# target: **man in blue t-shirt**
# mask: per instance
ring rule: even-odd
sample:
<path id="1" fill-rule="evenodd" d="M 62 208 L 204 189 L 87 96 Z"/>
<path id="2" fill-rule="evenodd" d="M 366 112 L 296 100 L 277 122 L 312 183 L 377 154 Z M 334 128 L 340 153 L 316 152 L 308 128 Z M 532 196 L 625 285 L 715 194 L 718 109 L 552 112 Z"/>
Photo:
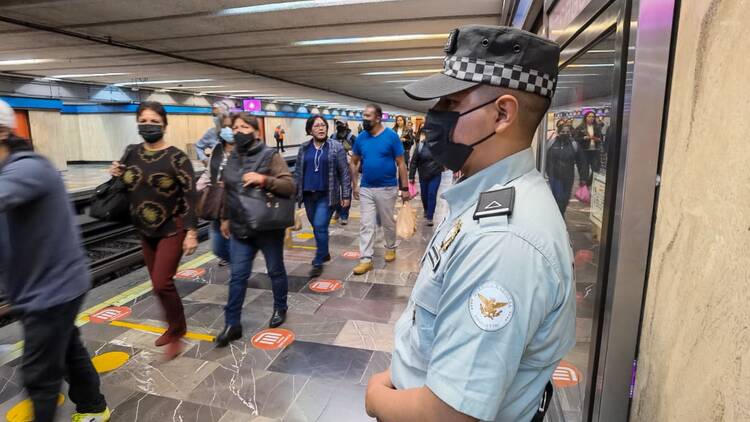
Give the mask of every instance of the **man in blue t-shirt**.
<path id="1" fill-rule="evenodd" d="M 363 114 L 363 129 L 352 149 L 352 164 L 356 167 L 362 165 L 361 189 L 355 186 L 354 197 L 360 200 L 361 212 L 360 237 L 360 263 L 353 270 L 354 274 L 361 275 L 373 269 L 372 260 L 377 221 L 379 220 L 383 228 L 386 245 L 385 262 L 393 262 L 396 257 L 396 236 L 394 212 L 396 199 L 400 191 L 401 198 L 405 201 L 409 200 L 407 177 L 403 146 L 397 134 L 391 129 L 384 127 L 382 123 L 382 108 L 375 104 L 368 104 Z"/>

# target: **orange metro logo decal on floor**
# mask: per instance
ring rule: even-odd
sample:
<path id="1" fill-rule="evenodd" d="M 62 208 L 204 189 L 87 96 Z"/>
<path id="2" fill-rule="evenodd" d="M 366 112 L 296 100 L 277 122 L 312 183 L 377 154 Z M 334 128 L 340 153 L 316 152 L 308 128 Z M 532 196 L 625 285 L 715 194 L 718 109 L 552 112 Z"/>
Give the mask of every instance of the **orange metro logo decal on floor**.
<path id="1" fill-rule="evenodd" d="M 127 317 L 131 314 L 131 308 L 123 306 L 111 306 L 102 309 L 94 313 L 89 316 L 89 322 L 96 324 L 103 324 L 107 323 Z"/>
<path id="2" fill-rule="evenodd" d="M 309 283 L 310 290 L 320 293 L 329 293 L 338 290 L 342 287 L 342 283 L 337 280 L 316 280 Z"/>
<path id="3" fill-rule="evenodd" d="M 273 350 L 286 347 L 294 341 L 295 337 L 294 332 L 284 329 L 267 329 L 258 333 L 252 338 L 251 342 L 254 347 L 263 350 Z"/>
<path id="4" fill-rule="evenodd" d="M 342 257 L 349 259 L 355 260 L 360 258 L 360 253 L 355 251 L 347 251 L 342 253 Z"/>
<path id="5" fill-rule="evenodd" d="M 195 268 L 193 269 L 187 269 L 179 271 L 175 274 L 175 278 L 179 279 L 188 280 L 196 279 L 202 277 L 207 271 L 203 268 Z"/>
<path id="6" fill-rule="evenodd" d="M 565 388 L 574 386 L 580 383 L 582 379 L 582 374 L 573 364 L 567 361 L 563 360 L 554 371 L 552 377 L 553 384 L 557 388 Z"/>

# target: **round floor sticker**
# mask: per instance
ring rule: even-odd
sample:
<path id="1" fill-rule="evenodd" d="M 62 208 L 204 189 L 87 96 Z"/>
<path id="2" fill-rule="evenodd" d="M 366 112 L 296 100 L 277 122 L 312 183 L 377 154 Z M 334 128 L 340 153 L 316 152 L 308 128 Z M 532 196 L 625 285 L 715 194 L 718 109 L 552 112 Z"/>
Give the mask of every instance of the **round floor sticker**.
<path id="1" fill-rule="evenodd" d="M 582 374 L 573 364 L 563 359 L 553 373 L 552 379 L 553 383 L 556 388 L 565 388 L 574 386 L 578 384 L 582 381 Z"/>
<path id="2" fill-rule="evenodd" d="M 309 283 L 310 290 L 320 293 L 329 293 L 338 290 L 342 287 L 342 283 L 337 280 L 316 280 Z"/>
<path id="3" fill-rule="evenodd" d="M 6 414 L 6 420 L 9 422 L 25 422 L 33 420 L 33 407 L 32 403 L 30 399 L 26 399 L 13 406 Z M 65 401 L 65 396 L 59 393 L 58 400 L 58 407 L 62 406 Z"/>
<path id="4" fill-rule="evenodd" d="M 206 274 L 206 270 L 203 268 L 196 268 L 192 269 L 187 269 L 179 271 L 175 274 L 175 278 L 180 279 L 187 280 L 191 280 L 199 278 Z"/>
<path id="5" fill-rule="evenodd" d="M 355 251 L 347 251 L 342 254 L 342 257 L 345 257 L 343 258 L 355 260 L 360 258 L 360 253 Z"/>
<path id="6" fill-rule="evenodd" d="M 293 332 L 285 329 L 268 329 L 260 332 L 253 336 L 251 342 L 254 347 L 264 350 L 273 350 L 283 348 L 289 345 L 293 342 L 295 337 Z"/>
<path id="7" fill-rule="evenodd" d="M 130 355 L 124 352 L 107 352 L 92 358 L 92 362 L 97 372 L 101 374 L 112 371 L 122 366 L 130 359 Z"/>
<path id="8" fill-rule="evenodd" d="M 104 324 L 113 321 L 125 318 L 131 314 L 131 308 L 123 306 L 111 306 L 102 309 L 94 313 L 89 316 L 89 322 L 96 324 Z"/>

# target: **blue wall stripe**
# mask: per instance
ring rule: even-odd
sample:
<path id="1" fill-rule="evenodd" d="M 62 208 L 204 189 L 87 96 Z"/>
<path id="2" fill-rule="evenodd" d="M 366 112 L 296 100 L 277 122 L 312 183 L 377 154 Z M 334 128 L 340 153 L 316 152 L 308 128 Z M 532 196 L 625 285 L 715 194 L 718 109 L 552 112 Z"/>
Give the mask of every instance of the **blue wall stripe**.
<path id="1" fill-rule="evenodd" d="M 61 113 L 68 114 L 96 114 L 133 113 L 137 110 L 138 104 L 119 104 L 115 105 L 99 104 L 65 105 L 58 99 L 33 98 L 23 97 L 0 96 L 0 98 L 14 108 L 25 109 L 29 109 L 60 110 Z M 170 114 L 211 115 L 211 107 L 165 105 L 165 110 Z M 310 113 L 306 113 L 275 111 L 257 111 L 249 114 L 259 116 L 276 117 L 297 118 L 306 119 L 314 115 Z M 357 121 L 361 121 L 362 117 L 352 117 L 346 116 L 347 120 Z M 325 113 L 324 117 L 329 120 L 333 120 L 335 116 Z M 393 122 L 394 118 L 392 117 L 384 121 Z"/>
<path id="2" fill-rule="evenodd" d="M 58 99 L 50 99 L 30 98 L 22 97 L 0 96 L 0 98 L 14 108 L 29 109 L 47 109 L 45 110 L 53 109 L 58 110 L 62 108 L 62 101 Z"/>

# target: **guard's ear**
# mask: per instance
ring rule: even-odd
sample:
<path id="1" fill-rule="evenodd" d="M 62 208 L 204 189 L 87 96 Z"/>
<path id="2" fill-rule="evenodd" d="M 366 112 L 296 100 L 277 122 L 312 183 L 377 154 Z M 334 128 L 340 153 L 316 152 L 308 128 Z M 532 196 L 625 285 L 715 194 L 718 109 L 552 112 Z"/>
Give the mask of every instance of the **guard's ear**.
<path id="1" fill-rule="evenodd" d="M 518 100 L 514 96 L 505 94 L 497 98 L 494 105 L 497 112 L 496 127 L 495 132 L 499 134 L 507 131 L 518 120 L 519 106 Z"/>

